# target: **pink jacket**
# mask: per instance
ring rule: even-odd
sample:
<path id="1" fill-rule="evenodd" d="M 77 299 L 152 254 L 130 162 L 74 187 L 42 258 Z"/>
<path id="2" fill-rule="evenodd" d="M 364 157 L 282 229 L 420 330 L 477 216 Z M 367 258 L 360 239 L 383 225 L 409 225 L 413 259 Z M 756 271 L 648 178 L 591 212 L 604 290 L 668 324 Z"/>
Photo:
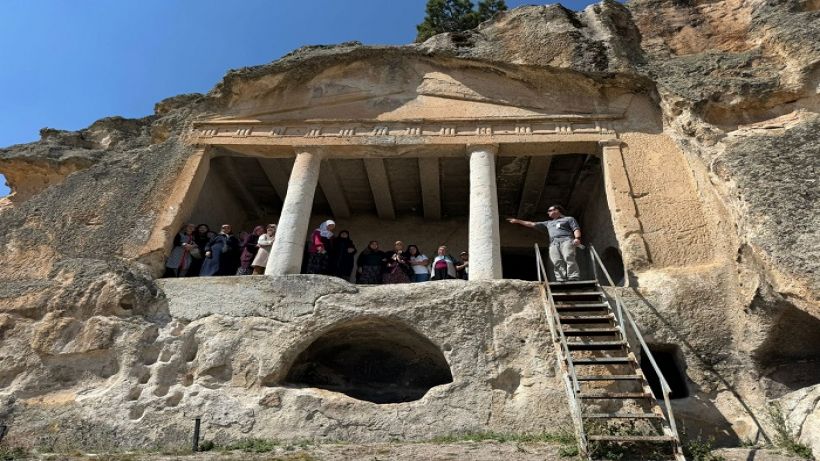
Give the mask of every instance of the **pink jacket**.
<path id="1" fill-rule="evenodd" d="M 326 250 L 324 247 L 324 243 L 322 240 L 320 231 L 317 229 L 312 232 L 309 245 L 309 253 L 318 253 Z"/>

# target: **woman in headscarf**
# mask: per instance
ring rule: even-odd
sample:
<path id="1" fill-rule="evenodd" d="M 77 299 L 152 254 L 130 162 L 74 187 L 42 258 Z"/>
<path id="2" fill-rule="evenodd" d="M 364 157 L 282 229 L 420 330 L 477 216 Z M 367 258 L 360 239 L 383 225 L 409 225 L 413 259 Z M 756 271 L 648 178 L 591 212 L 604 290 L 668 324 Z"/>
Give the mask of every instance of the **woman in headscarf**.
<path id="1" fill-rule="evenodd" d="M 412 271 L 409 264 L 409 259 L 404 250 L 404 245 L 402 241 L 395 241 L 393 251 L 387 254 L 387 261 L 383 280 L 385 284 L 404 283 L 409 283 L 411 279 L 409 275 Z"/>
<path id="2" fill-rule="evenodd" d="M 265 233 L 259 236 L 257 243 L 258 250 L 251 264 L 253 271 L 253 275 L 260 275 L 264 274 L 274 239 L 277 225 L 275 224 L 269 224 Z"/>
<path id="3" fill-rule="evenodd" d="M 256 226 L 253 230 L 253 232 L 249 234 L 242 240 L 241 247 L 240 265 L 236 275 L 250 275 L 252 271 L 251 265 L 259 249 L 257 244 L 260 237 L 265 233 L 265 229 L 261 226 Z"/>
<path id="4" fill-rule="evenodd" d="M 354 264 L 354 256 L 356 252 L 355 243 L 350 239 L 348 230 L 342 230 L 332 242 L 332 246 L 329 253 L 330 257 L 330 267 L 332 274 L 345 280 L 349 281 Z"/>
<path id="5" fill-rule="evenodd" d="M 386 261 L 386 257 L 384 253 L 380 251 L 378 242 L 374 240 L 369 242 L 368 246 L 362 251 L 357 259 L 357 283 L 364 284 L 381 284 L 383 268 Z"/>
<path id="6" fill-rule="evenodd" d="M 207 224 L 200 224 L 196 226 L 196 230 L 193 235 L 194 241 L 197 247 L 197 251 L 192 254 L 193 258 L 189 269 L 186 276 L 191 277 L 199 276 L 203 262 L 204 254 L 204 249 L 210 240 L 208 234 L 210 230 Z"/>
<path id="7" fill-rule="evenodd" d="M 234 275 L 239 265 L 239 254 L 240 244 L 238 240 L 232 233 L 232 226 L 224 223 L 221 227 L 220 233 L 214 236 L 205 247 L 205 259 L 201 270 L 200 275 L 204 276 L 223 275 Z"/>
<path id="8" fill-rule="evenodd" d="M 437 251 L 437 255 L 434 259 L 432 265 L 432 271 L 431 280 L 455 279 L 457 275 L 455 267 L 455 262 L 452 256 L 447 254 L 447 246 L 441 245 Z"/>
<path id="9" fill-rule="evenodd" d="M 173 248 L 166 262 L 166 268 L 165 277 L 185 277 L 191 266 L 194 259 L 193 254 L 201 256 L 195 242 L 194 236 L 194 232 L 197 227 L 193 224 L 186 224 L 175 237 L 173 243 Z"/>
<path id="10" fill-rule="evenodd" d="M 315 229 L 312 233 L 310 238 L 308 251 L 309 255 L 306 273 L 311 274 L 328 274 L 328 253 L 334 233 L 335 226 L 335 222 L 331 220 L 327 220 L 320 224 L 319 228 Z"/>

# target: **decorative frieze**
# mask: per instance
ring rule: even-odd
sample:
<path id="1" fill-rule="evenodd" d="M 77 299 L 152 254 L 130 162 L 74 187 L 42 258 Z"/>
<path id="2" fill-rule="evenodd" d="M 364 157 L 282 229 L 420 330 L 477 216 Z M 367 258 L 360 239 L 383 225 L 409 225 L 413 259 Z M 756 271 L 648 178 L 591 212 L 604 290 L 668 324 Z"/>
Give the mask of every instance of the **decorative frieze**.
<path id="1" fill-rule="evenodd" d="M 206 144 L 219 144 L 221 138 L 230 143 L 229 138 L 253 138 L 264 144 L 264 138 L 280 138 L 283 143 L 286 139 L 319 138 L 332 143 L 334 138 L 345 138 L 347 143 L 356 142 L 372 143 L 385 141 L 385 137 L 400 142 L 402 137 L 453 137 L 488 138 L 490 142 L 508 136 L 560 135 L 564 136 L 581 134 L 614 135 L 614 122 L 623 116 L 608 114 L 589 115 L 567 115 L 520 117 L 514 118 L 509 117 L 449 119 L 432 119 L 397 121 L 348 120 L 320 120 L 267 122 L 255 120 L 216 120 L 196 122 L 194 126 L 195 143 Z M 381 139 L 369 140 L 376 137 Z"/>

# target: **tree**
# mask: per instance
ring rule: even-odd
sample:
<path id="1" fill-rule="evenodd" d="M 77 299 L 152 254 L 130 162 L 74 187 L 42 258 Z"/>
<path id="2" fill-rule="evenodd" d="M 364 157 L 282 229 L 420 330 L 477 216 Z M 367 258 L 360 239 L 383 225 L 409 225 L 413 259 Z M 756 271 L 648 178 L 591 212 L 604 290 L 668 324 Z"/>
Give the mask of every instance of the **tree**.
<path id="1" fill-rule="evenodd" d="M 477 26 L 480 22 L 492 18 L 496 13 L 508 9 L 504 0 L 479 0 L 478 11 L 474 10 L 474 6 L 471 0 L 428 0 L 426 7 L 426 16 L 423 22 L 417 26 L 417 33 L 416 42 L 421 42 L 439 33 L 469 30 Z"/>
<path id="2" fill-rule="evenodd" d="M 507 6 L 504 0 L 480 0 L 478 4 L 478 23 L 491 19 L 498 13 L 507 10 Z"/>

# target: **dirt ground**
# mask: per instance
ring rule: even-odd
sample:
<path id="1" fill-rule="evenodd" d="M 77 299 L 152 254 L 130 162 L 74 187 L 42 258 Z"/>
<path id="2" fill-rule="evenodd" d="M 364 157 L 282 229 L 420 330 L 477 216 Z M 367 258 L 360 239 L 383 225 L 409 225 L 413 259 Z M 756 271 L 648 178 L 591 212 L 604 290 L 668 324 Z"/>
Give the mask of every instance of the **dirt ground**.
<path id="1" fill-rule="evenodd" d="M 10 458 L 11 459 L 33 459 L 55 461 L 85 461 L 89 460 L 112 461 L 169 461 L 173 460 L 192 461 L 346 461 L 360 460 L 375 461 L 399 460 L 403 461 L 432 460 L 468 460 L 475 461 L 522 460 L 554 461 L 577 460 L 575 456 L 565 457 L 560 456 L 561 445 L 538 442 L 504 442 L 483 441 L 477 442 L 433 443 L 384 443 L 362 444 L 327 444 L 298 447 L 293 446 L 277 447 L 266 453 L 212 451 L 193 454 L 157 454 L 135 453 L 109 454 L 44 454 Z"/>
<path id="2" fill-rule="evenodd" d="M 349 444 L 287 445 L 267 447 L 264 452 L 215 450 L 193 454 L 189 452 L 171 453 L 127 453 L 105 454 L 81 453 L 65 454 L 46 453 L 40 454 L 22 454 L 0 449 L 0 461 L 32 460 L 45 461 L 218 461 L 402 461 L 435 461 L 442 460 L 487 461 L 579 461 L 580 457 L 564 452 L 572 447 L 558 443 L 533 442 L 459 441 L 446 443 L 435 442 L 409 443 L 392 442 L 365 444 Z M 716 460 L 731 461 L 804 461 L 804 459 L 775 449 L 747 448 L 724 448 L 712 452 Z"/>

